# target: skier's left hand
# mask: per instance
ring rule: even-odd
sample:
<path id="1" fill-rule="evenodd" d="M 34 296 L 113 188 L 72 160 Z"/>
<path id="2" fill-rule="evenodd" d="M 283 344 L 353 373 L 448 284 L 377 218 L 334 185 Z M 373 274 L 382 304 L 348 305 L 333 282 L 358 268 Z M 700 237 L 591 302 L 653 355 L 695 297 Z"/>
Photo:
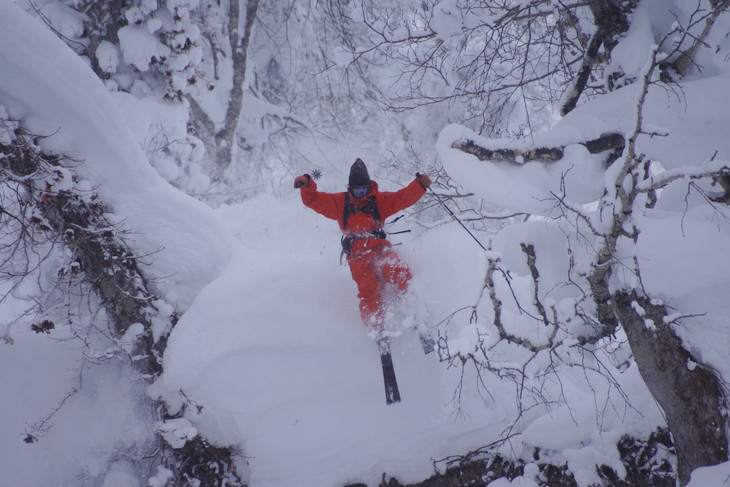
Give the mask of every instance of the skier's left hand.
<path id="1" fill-rule="evenodd" d="M 308 187 L 311 179 L 309 175 L 305 174 L 306 175 L 299 176 L 295 178 L 294 183 L 294 188 L 298 189 L 304 187 Z"/>
<path id="2" fill-rule="evenodd" d="M 430 186 L 432 182 L 429 176 L 425 174 L 417 173 L 416 178 L 423 188 L 426 189 Z"/>

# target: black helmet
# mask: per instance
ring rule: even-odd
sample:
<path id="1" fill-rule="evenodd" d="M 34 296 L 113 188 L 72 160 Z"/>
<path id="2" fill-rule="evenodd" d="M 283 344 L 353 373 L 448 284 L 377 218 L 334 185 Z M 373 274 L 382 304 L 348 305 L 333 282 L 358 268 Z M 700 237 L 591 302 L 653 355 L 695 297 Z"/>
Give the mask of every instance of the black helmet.
<path id="1" fill-rule="evenodd" d="M 349 187 L 369 186 L 371 181 L 369 175 L 367 168 L 364 162 L 358 157 L 355 162 L 352 164 L 349 177 L 348 186 Z"/>

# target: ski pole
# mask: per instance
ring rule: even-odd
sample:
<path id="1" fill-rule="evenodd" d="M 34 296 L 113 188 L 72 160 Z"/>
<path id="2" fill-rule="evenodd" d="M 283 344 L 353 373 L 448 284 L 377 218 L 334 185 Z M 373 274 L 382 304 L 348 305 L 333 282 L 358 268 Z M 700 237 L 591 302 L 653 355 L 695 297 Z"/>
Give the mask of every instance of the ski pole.
<path id="1" fill-rule="evenodd" d="M 486 253 L 487 250 L 482 244 L 474 235 L 455 214 L 448 208 L 443 201 L 430 187 L 427 188 L 431 191 L 431 195 L 446 209 L 446 211 L 450 214 L 454 220 L 458 222 L 461 226 L 477 243 Z M 416 173 L 416 177 L 420 176 L 420 173 Z"/>

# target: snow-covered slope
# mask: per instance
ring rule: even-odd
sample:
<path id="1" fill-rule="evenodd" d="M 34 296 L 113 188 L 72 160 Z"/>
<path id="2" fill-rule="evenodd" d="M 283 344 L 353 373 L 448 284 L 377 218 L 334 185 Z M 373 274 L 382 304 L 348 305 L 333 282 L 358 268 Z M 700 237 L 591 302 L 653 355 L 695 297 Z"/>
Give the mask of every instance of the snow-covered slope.
<path id="1" fill-rule="evenodd" d="M 511 403 L 488 399 L 486 405 L 469 391 L 463 398 L 464 417 L 458 415 L 452 398 L 459 370 L 447 370 L 439 364 L 436 352 L 425 356 L 418 337 L 411 326 L 416 312 L 415 295 L 428 302 L 424 309 L 436 311 L 427 321 L 444 318 L 439 303 L 460 302 L 466 305 L 475 298 L 466 289 L 478 289 L 482 269 L 469 264 L 480 261 L 477 245 L 454 234 L 455 228 L 445 228 L 427 239 L 398 248 L 414 269 L 413 292 L 391 323 L 402 335 L 393 341 L 393 354 L 403 402 L 386 406 L 378 351 L 359 318 L 355 285 L 346 266 L 338 266 L 339 238 L 337 225 L 303 207 L 294 189 L 290 198 L 281 200 L 263 196 L 238 207 L 222 210 L 244 245 L 225 274 L 204 289 L 173 332 L 165 357 L 165 372 L 157 387 L 170 404 L 185 402 L 180 390 L 192 401 L 205 407 L 199 416 L 193 408 L 186 416 L 208 439 L 242 447 L 250 483 L 258 487 L 307 486 L 338 486 L 350 480 L 374 484 L 385 471 L 409 481 L 425 478 L 433 469 L 431 461 L 495 439 L 511 412 Z M 499 396 L 508 389 L 490 382 L 491 394 Z"/>
<path id="2" fill-rule="evenodd" d="M 396 247 L 415 273 L 408 296 L 394 312 L 390 324 L 399 334 L 392 347 L 403 402 L 386 406 L 378 352 L 359 318 L 355 286 L 346 267 L 338 266 L 339 236 L 336 224 L 303 207 L 295 190 L 289 198 L 259 197 L 240 206 L 220 209 L 243 245 L 227 272 L 203 290 L 173 332 L 165 357 L 165 373 L 151 391 L 175 407 L 187 406 L 185 417 L 208 439 L 242 448 L 241 471 L 253 487 L 338 487 L 354 481 L 377 486 L 384 471 L 406 483 L 422 480 L 433 472 L 433 461 L 474 449 L 496 440 L 517 417 L 514 385 L 489 374 L 477 377 L 472 368 L 446 367 L 435 354 L 425 355 L 412 325 L 418 320 L 434 333 L 447 334 L 456 347 L 463 329 L 468 343 L 474 329 L 468 326 L 468 311 L 446 320 L 456 309 L 472 306 L 478 299 L 484 272 L 482 250 L 454 223 L 445 223 L 415 237 L 392 238 L 404 244 Z M 547 414 L 542 407 L 526 412 L 517 426 L 526 433 L 505 444 L 505 452 L 530 458 L 535 446 L 552 450 L 556 463 L 567 463 L 580 474 L 581 486 L 595 479 L 595 461 L 622 469 L 615 443 L 626 431 L 649 433 L 662 420 L 634 367 L 616 378 L 639 407 L 616 414 L 597 411 L 594 404 L 603 400 L 604 391 L 594 395 L 581 369 L 564 375 L 563 391 L 570 403 Z"/>

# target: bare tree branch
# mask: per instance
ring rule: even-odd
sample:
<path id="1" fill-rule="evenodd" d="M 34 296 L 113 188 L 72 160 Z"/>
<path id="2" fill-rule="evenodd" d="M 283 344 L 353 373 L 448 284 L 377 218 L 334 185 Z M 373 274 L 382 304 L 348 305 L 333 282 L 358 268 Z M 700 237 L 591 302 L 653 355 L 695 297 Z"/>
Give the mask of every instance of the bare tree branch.
<path id="1" fill-rule="evenodd" d="M 713 9 L 711 13 L 707 18 L 705 25 L 701 33 L 696 37 L 694 42 L 691 47 L 682 53 L 673 64 L 674 70 L 681 76 L 685 76 L 689 70 L 695 64 L 695 58 L 701 47 L 706 46 L 705 40 L 708 36 L 718 17 L 726 11 L 730 5 L 730 0 L 712 0 Z"/>

